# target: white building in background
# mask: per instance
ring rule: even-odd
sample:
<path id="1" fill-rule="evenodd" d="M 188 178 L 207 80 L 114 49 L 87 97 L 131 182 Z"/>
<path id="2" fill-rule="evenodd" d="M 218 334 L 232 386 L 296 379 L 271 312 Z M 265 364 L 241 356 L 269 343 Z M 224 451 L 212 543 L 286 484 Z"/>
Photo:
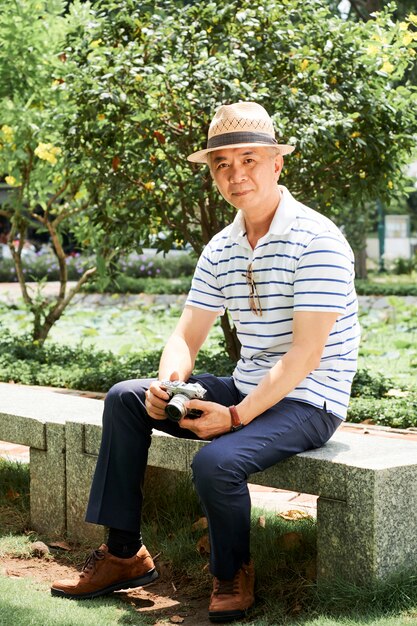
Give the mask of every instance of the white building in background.
<path id="1" fill-rule="evenodd" d="M 417 251 L 417 236 L 412 236 L 410 230 L 410 215 L 401 214 L 399 215 L 385 215 L 385 245 L 384 260 L 389 262 L 399 258 L 408 259 L 412 258 Z M 375 262 L 379 259 L 379 243 L 378 236 L 376 235 L 367 239 L 367 257 Z M 415 180 L 414 186 L 417 191 L 417 161 L 410 165 L 407 174 Z"/>

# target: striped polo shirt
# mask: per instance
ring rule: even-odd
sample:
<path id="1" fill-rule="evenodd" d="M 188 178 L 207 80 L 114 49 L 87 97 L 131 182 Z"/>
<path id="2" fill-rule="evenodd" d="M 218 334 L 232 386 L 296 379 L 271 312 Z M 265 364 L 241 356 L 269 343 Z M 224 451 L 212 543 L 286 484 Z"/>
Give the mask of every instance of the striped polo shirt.
<path id="1" fill-rule="evenodd" d="M 220 316 L 227 308 L 233 320 L 241 346 L 241 355 L 233 374 L 236 386 L 245 395 L 255 388 L 267 372 L 292 346 L 293 311 L 319 311 L 336 312 L 340 314 L 331 331 L 318 367 L 307 376 L 287 397 L 323 407 L 326 402 L 327 410 L 341 419 L 346 417 L 352 380 L 357 368 L 357 358 L 360 335 L 357 300 L 354 284 L 354 260 L 351 248 L 339 229 L 326 217 L 295 200 L 288 190 L 280 185 L 281 201 L 266 235 L 259 239 L 254 250 L 248 242 L 242 212 L 238 212 L 233 222 L 212 238 L 203 251 L 197 265 L 186 305 L 217 311 Z M 250 262 L 262 309 L 262 316 L 256 316 L 250 309 L 246 272 Z"/>

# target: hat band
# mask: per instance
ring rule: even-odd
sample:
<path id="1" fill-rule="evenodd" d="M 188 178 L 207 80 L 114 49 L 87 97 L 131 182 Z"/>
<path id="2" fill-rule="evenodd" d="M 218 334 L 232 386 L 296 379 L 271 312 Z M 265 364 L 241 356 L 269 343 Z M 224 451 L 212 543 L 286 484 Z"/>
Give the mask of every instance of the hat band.
<path id="1" fill-rule="evenodd" d="M 273 145 L 279 145 L 275 138 L 265 133 L 241 132 L 232 132 L 230 133 L 225 133 L 208 139 L 207 149 L 211 149 L 232 144 L 259 143 Z"/>

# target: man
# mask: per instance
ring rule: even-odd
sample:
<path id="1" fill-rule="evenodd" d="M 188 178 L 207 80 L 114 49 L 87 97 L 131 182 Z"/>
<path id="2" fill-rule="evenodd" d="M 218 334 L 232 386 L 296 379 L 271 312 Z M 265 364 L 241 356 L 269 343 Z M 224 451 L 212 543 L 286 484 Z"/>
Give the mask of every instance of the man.
<path id="1" fill-rule="evenodd" d="M 206 439 L 211 442 L 199 451 L 192 462 L 194 483 L 208 520 L 211 548 L 210 567 L 214 580 L 208 615 L 213 622 L 242 618 L 254 602 L 254 569 L 250 554 L 250 499 L 247 484 L 248 475 L 262 470 L 294 454 L 324 445 L 345 417 L 352 379 L 356 369 L 359 334 L 352 251 L 342 234 L 331 221 L 296 201 L 285 187 L 277 185 L 284 158 L 294 147 L 277 143 L 271 119 L 263 107 L 253 102 L 220 106 L 211 122 L 207 147 L 187 157 L 193 162 L 208 164 L 215 184 L 223 197 L 238 210 L 235 220 L 211 240 L 199 259 L 188 298 L 178 325 L 166 345 L 160 363 L 159 380 L 126 381 L 113 387 L 107 395 L 103 420 L 103 438 L 86 517 L 87 521 L 109 526 L 108 542 L 92 554 L 78 580 L 54 582 L 51 593 L 68 597 L 95 597 L 115 590 L 149 583 L 157 576 L 151 557 L 141 542 L 140 527 L 143 479 L 153 427 L 179 437 Z M 195 358 L 213 324 L 227 306 L 241 342 L 241 357 L 231 377 L 218 378 L 208 374 L 192 377 Z M 169 397 L 160 381 L 164 380 L 198 382 L 208 391 L 204 400 L 190 399 L 186 408 L 203 412 L 197 420 L 184 416 L 178 423 L 168 419 L 165 410 Z"/>

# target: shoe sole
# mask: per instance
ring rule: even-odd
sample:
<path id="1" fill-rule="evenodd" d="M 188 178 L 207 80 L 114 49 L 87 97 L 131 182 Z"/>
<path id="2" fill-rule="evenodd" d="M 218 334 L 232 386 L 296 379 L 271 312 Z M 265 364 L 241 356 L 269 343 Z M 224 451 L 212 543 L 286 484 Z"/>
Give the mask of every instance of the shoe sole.
<path id="1" fill-rule="evenodd" d="M 238 610 L 211 612 L 209 610 L 209 621 L 216 623 L 232 621 L 245 618 L 250 607 L 248 609 L 242 610 Z"/>
<path id="2" fill-rule="evenodd" d="M 117 583 L 95 591 L 81 594 L 72 594 L 56 588 L 51 587 L 51 595 L 58 597 L 73 599 L 91 599 L 110 594 L 112 592 L 130 588 L 141 587 L 148 585 L 156 580 L 159 576 L 157 571 L 154 569 L 149 571 L 146 575 Z"/>

